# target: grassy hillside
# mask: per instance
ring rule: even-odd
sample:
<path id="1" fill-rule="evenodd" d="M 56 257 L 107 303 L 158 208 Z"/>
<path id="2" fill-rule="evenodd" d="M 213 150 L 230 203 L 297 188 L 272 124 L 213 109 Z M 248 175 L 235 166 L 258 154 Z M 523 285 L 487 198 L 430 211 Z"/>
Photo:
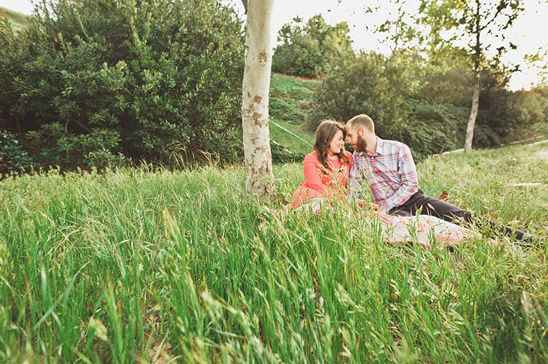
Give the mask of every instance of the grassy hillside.
<path id="1" fill-rule="evenodd" d="M 306 154 L 311 152 L 313 148 L 314 138 L 314 133 L 306 129 L 306 122 L 311 96 L 315 88 L 319 86 L 319 81 L 311 80 L 304 80 L 294 77 L 273 73 L 271 80 L 270 111 L 271 121 L 270 128 L 271 138 L 273 141 L 282 145 L 294 153 Z"/>
<path id="2" fill-rule="evenodd" d="M 0 362 L 166 363 L 293 362 L 409 362 L 440 363 L 548 362 L 548 246 L 525 247 L 502 238 L 493 243 L 488 233 L 450 250 L 382 242 L 375 221 L 361 219 L 341 206 L 317 216 L 294 213 L 281 220 L 265 215 L 258 201 L 245 193 L 242 168 L 205 168 L 192 172 L 150 172 L 139 170 L 84 174 L 29 176 L 0 182 Z M 421 184 L 426 193 L 435 195 L 445 188 L 451 201 L 503 223 L 544 236 L 548 235 L 548 163 L 539 153 L 547 144 L 531 147 L 517 147 L 432 158 L 418 165 Z M 280 209 L 303 178 L 300 163 L 275 166 L 278 197 L 267 203 L 274 210 Z M 512 186 L 519 182 L 539 182 L 541 187 L 522 188 Z"/>
<path id="3" fill-rule="evenodd" d="M 28 24 L 28 17 L 21 13 L 17 12 L 1 7 L 0 8 L 0 20 L 7 19 L 8 22 L 15 31 L 19 31 Z"/>

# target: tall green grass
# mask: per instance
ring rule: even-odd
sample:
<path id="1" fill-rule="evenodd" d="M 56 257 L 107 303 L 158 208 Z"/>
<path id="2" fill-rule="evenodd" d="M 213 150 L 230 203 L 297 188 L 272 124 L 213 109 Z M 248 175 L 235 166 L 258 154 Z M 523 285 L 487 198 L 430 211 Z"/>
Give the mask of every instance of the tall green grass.
<path id="1" fill-rule="evenodd" d="M 340 205 L 317 216 L 293 213 L 281 218 L 264 214 L 261 204 L 280 210 L 302 179 L 301 164 L 280 166 L 275 169 L 278 197 L 262 204 L 245 193 L 243 170 L 207 168 L 179 172 L 134 170 L 60 176 L 54 173 L 2 181 L 0 191 L 0 362 L 80 363 L 255 362 L 429 362 L 546 362 L 548 358 L 548 271 L 546 246 L 526 247 L 500 237 L 496 245 L 488 238 L 474 239 L 453 249 L 426 249 L 421 246 L 383 243 L 377 221 L 360 219 Z M 516 147 L 505 149 L 431 158 L 418 166 L 424 192 L 434 194 L 446 188 L 451 201 L 489 217 L 541 235 L 548 235 L 547 161 L 530 157 L 535 149 Z M 512 187 L 513 182 L 541 182 L 544 187 L 525 190 Z"/>

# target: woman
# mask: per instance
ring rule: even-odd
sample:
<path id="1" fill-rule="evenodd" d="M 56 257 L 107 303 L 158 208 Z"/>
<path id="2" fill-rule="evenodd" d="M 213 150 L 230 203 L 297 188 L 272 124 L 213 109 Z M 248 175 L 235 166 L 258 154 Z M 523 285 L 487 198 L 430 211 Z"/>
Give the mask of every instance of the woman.
<path id="1" fill-rule="evenodd" d="M 315 210 L 324 202 L 336 199 L 344 200 L 346 196 L 346 186 L 348 182 L 351 164 L 352 154 L 344 150 L 345 130 L 343 125 L 333 120 L 323 120 L 317 128 L 315 138 L 314 151 L 306 156 L 304 160 L 303 167 L 305 182 L 300 185 L 294 194 L 293 201 L 293 208 L 306 207 Z"/>

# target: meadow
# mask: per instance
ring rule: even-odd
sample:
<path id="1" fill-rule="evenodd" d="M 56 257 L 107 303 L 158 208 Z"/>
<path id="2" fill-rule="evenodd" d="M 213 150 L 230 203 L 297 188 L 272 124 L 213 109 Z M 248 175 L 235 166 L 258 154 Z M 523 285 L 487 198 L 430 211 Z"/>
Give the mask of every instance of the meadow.
<path id="1" fill-rule="evenodd" d="M 383 243 L 376 223 L 362 219 L 341 205 L 317 215 L 290 212 L 283 220 L 264 213 L 263 205 L 280 212 L 302 179 L 301 163 L 275 166 L 277 195 L 268 201 L 259 201 L 245 193 L 242 167 L 221 168 L 210 166 L 191 171 L 153 170 L 149 168 L 60 175 L 55 172 L 0 181 L 0 362 L 7 363 L 209 363 L 251 362 L 260 363 L 348 362 L 441 363 L 548 362 L 548 247 L 544 245 L 526 246 L 483 230 L 484 238 L 475 238 L 453 248 L 427 249 L 418 244 Z M 548 161 L 537 154 L 548 147 L 547 143 L 531 147 L 521 146 L 431 157 L 418 165 L 420 184 L 427 195 L 449 192 L 449 201 L 497 221 L 542 236 L 548 236 Z M 523 182 L 542 183 L 538 187 L 514 187 Z"/>

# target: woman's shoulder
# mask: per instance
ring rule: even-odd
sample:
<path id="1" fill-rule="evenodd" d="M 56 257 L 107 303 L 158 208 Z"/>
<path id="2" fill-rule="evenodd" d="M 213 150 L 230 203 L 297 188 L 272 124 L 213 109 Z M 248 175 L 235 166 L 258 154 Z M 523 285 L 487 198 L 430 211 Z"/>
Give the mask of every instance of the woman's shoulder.
<path id="1" fill-rule="evenodd" d="M 307 161 L 307 160 L 310 161 L 319 162 L 319 161 L 316 150 L 306 155 L 304 160 Z"/>
<path id="2" fill-rule="evenodd" d="M 347 151 L 345 151 L 345 153 L 347 157 L 349 162 L 347 163 L 351 164 L 352 163 L 353 155 L 351 152 Z"/>

